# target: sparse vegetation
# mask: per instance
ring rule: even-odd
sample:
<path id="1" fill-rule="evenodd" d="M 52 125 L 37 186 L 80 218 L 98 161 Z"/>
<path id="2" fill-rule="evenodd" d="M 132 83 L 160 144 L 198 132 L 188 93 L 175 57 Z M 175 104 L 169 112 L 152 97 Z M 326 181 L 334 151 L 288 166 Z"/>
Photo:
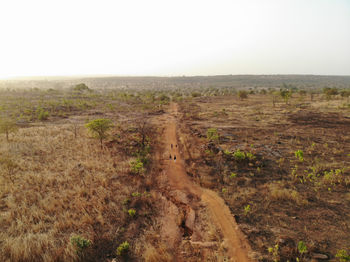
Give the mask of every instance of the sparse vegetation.
<path id="1" fill-rule="evenodd" d="M 322 89 L 311 89 L 298 87 L 288 83 L 281 88 L 274 102 L 275 106 L 271 106 L 271 96 L 254 93 L 242 108 L 241 102 L 232 103 L 231 97 L 212 97 L 205 100 L 199 100 L 192 106 L 201 112 L 201 119 L 185 119 L 181 131 L 187 135 L 186 144 L 191 156 L 199 156 L 203 161 L 187 168 L 187 172 L 198 174 L 202 185 L 218 191 L 237 218 L 238 222 L 245 234 L 252 238 L 251 245 L 260 252 L 260 259 L 268 261 L 309 261 L 313 253 L 336 254 L 340 243 L 346 244 L 350 240 L 340 223 L 347 223 L 345 218 L 338 213 L 334 213 L 334 202 L 338 211 L 344 212 L 349 206 L 347 191 L 350 184 L 349 161 L 347 154 L 349 147 L 347 130 L 350 125 L 347 109 L 342 106 L 344 101 L 336 97 L 330 102 L 324 102 Z M 208 145 L 202 138 L 206 133 L 208 122 L 212 128 L 220 130 L 220 138 L 215 145 Z M 299 242 L 300 236 L 313 243 L 304 250 Z M 275 232 L 281 230 L 291 238 L 280 240 L 281 235 Z M 318 214 L 318 224 L 325 227 L 315 226 L 311 217 Z M 214 114 L 211 112 L 220 112 L 223 107 L 228 115 Z M 327 229 L 331 225 L 337 229 L 331 235 Z M 267 91 L 275 95 L 276 87 Z M 306 98 L 306 94 L 312 94 L 312 101 Z M 182 101 L 182 112 L 188 109 Z M 330 222 L 326 215 L 331 213 L 333 218 Z M 274 230 L 267 229 L 266 224 L 270 225 Z M 282 98 L 281 91 L 285 92 L 286 97 Z M 254 203 L 254 211 L 251 205 L 246 203 Z M 285 102 L 280 104 L 278 97 Z M 327 248 L 323 245 L 327 239 Z M 329 255 L 318 255 L 323 258 Z M 273 248 L 267 250 L 266 245 Z M 191 132 L 185 132 L 190 128 Z M 334 130 L 339 132 L 337 136 Z M 278 249 L 274 248 L 277 243 Z"/>
<path id="2" fill-rule="evenodd" d="M 219 138 L 219 135 L 217 129 L 213 128 L 209 128 L 207 131 L 207 138 L 209 141 L 218 142 Z"/>
<path id="3" fill-rule="evenodd" d="M 135 174 L 142 174 L 144 171 L 144 165 L 140 158 L 138 158 L 135 160 L 130 162 L 131 172 Z"/>
<path id="4" fill-rule="evenodd" d="M 279 245 L 277 244 L 272 247 L 270 247 L 269 246 L 268 251 L 272 256 L 274 262 L 278 262 L 279 260 Z"/>
<path id="5" fill-rule="evenodd" d="M 244 209 L 244 215 L 246 216 L 250 213 L 251 209 L 251 207 L 249 204 L 245 206 Z"/>
<path id="6" fill-rule="evenodd" d="M 134 209 L 130 209 L 129 208 L 128 213 L 130 217 L 134 217 L 136 214 L 136 210 Z"/>
<path id="7" fill-rule="evenodd" d="M 338 258 L 340 262 L 345 262 L 350 261 L 350 252 L 348 252 L 348 251 L 344 249 L 341 249 L 337 251 L 336 258 Z"/>
<path id="8" fill-rule="evenodd" d="M 305 161 L 304 160 L 304 155 L 302 150 L 299 150 L 295 151 L 295 157 L 301 162 Z"/>
<path id="9" fill-rule="evenodd" d="M 173 78 L 166 90 L 167 80 L 150 79 L 96 80 L 71 81 L 55 87 L 50 82 L 43 84 L 45 88 L 26 89 L 19 87 L 0 90 L 0 130 L 3 141 L 0 146 L 0 261 L 75 261 L 122 260 L 171 261 L 179 254 L 170 252 L 162 240 L 160 228 L 174 222 L 186 239 L 178 248 L 195 261 L 213 253 L 212 261 L 225 253 L 219 231 L 208 219 L 203 208 L 199 205 L 194 209 L 197 226 L 205 229 L 203 242 L 187 240 L 192 231 L 183 223 L 189 223 L 192 214 L 187 205 L 198 204 L 196 195 L 184 200 L 187 206 L 180 201 L 184 196 L 168 187 L 166 179 L 161 180 L 159 158 L 169 160 L 169 153 L 160 150 L 164 114 L 177 102 L 178 110 L 175 118 L 179 127 L 177 131 L 180 154 L 178 164 L 183 162 L 189 179 L 199 185 L 216 191 L 230 209 L 240 228 L 247 237 L 257 258 L 263 261 L 301 261 L 311 259 L 314 253 L 321 253 L 340 261 L 349 261 L 349 250 L 340 248 L 346 247 L 350 240 L 346 213 L 350 207 L 349 195 L 350 177 L 348 99 L 348 81 L 341 78 L 334 84 L 330 80 L 305 84 L 303 77 L 290 80 L 277 76 L 256 84 L 243 76 L 239 85 L 224 76 L 217 77 L 226 81 L 210 84 L 200 78 L 182 79 Z M 170 223 L 161 219 L 170 213 L 180 215 Z M 89 137 L 88 132 L 99 140 L 102 150 Z M 244 88 L 249 99 L 242 98 L 238 90 Z M 331 90 L 322 90 L 323 85 L 332 86 Z"/>
<path id="10" fill-rule="evenodd" d="M 116 254 L 119 256 L 125 256 L 127 255 L 129 251 L 130 245 L 127 241 L 125 241 L 119 245 L 116 251 Z"/>
<path id="11" fill-rule="evenodd" d="M 233 151 L 233 156 L 236 160 L 241 161 L 239 160 L 244 160 L 246 158 L 246 154 L 238 149 L 238 151 L 237 149 L 234 153 Z"/>
<path id="12" fill-rule="evenodd" d="M 72 235 L 70 239 L 71 244 L 73 245 L 76 251 L 79 255 L 84 252 L 84 250 L 91 246 L 91 241 L 79 235 Z"/>
<path id="13" fill-rule="evenodd" d="M 243 100 L 248 98 L 248 92 L 244 90 L 239 90 L 238 92 L 238 96 L 240 100 Z"/>

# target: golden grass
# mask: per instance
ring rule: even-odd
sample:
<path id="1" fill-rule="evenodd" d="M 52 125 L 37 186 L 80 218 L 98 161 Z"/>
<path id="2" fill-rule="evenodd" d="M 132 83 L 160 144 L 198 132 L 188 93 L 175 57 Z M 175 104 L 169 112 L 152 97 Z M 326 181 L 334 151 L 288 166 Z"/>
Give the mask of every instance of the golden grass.
<path id="1" fill-rule="evenodd" d="M 270 197 L 270 198 L 277 201 L 282 200 L 292 201 L 298 205 L 305 205 L 309 202 L 307 200 L 303 198 L 301 194 L 295 190 L 291 189 L 284 188 L 283 185 L 276 183 L 271 183 L 270 185 L 269 183 Z"/>
<path id="2" fill-rule="evenodd" d="M 1 137 L 0 152 L 0 158 L 10 158 L 16 165 L 13 176 L 13 182 L 9 180 L 6 168 L 0 166 L 0 261 L 73 261 L 77 259 L 77 254 L 70 245 L 69 240 L 71 234 L 79 234 L 92 241 L 96 240 L 99 228 L 103 227 L 104 237 L 113 239 L 113 235 L 118 229 L 124 216 L 122 209 L 122 200 L 133 191 L 129 186 L 122 184 L 119 178 L 126 170 L 129 160 L 116 156 L 112 157 L 108 150 L 101 151 L 97 142 L 89 138 L 82 127 L 79 131 L 79 136 L 75 139 L 68 126 L 55 126 L 33 127 L 20 130 L 12 139 L 10 143 L 6 143 L 3 136 Z M 113 163 L 117 163 L 117 168 L 113 167 Z"/>
<path id="3" fill-rule="evenodd" d="M 146 262 L 169 262 L 174 260 L 174 259 L 167 251 L 165 246 L 163 245 L 157 246 L 159 247 L 154 247 L 153 245 L 149 244 L 145 247 L 145 250 L 143 256 Z"/>

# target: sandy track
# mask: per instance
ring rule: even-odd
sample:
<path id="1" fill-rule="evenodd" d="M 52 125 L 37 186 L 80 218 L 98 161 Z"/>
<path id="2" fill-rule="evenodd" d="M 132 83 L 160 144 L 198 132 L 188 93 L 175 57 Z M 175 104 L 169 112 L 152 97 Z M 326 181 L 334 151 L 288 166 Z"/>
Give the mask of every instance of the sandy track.
<path id="1" fill-rule="evenodd" d="M 197 197 L 206 205 L 212 219 L 212 223 L 221 230 L 225 240 L 227 249 L 227 254 L 231 261 L 236 261 L 243 262 L 252 260 L 248 255 L 251 251 L 246 239 L 238 227 L 229 209 L 221 198 L 214 192 L 210 190 L 201 188 L 200 186 L 192 182 L 187 175 L 185 169 L 185 164 L 181 156 L 177 140 L 176 127 L 178 112 L 177 104 L 171 103 L 169 112 L 163 115 L 164 132 L 163 143 L 168 148 L 163 149 L 167 157 L 163 162 L 163 165 L 168 182 L 172 190 L 179 190 L 187 195 L 191 194 Z M 171 153 L 171 159 L 168 157 Z M 176 156 L 176 161 L 174 160 L 174 156 Z"/>

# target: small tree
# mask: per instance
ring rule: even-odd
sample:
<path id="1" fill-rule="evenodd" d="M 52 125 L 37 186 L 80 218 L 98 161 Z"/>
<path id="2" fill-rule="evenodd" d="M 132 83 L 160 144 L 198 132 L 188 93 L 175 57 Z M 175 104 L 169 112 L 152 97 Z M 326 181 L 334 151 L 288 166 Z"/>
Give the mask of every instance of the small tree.
<path id="1" fill-rule="evenodd" d="M 322 88 L 324 89 L 322 90 L 324 94 L 325 95 L 327 100 L 329 100 L 334 96 L 338 94 L 338 90 L 337 88 L 333 88 L 325 87 L 326 88 Z"/>
<path id="2" fill-rule="evenodd" d="M 247 99 L 248 97 L 248 92 L 244 90 L 239 90 L 238 92 L 238 96 L 240 100 Z"/>
<path id="3" fill-rule="evenodd" d="M 287 105 L 288 103 L 288 102 L 292 94 L 292 91 L 287 89 L 281 89 L 280 91 L 280 95 L 284 100 Z"/>
<path id="4" fill-rule="evenodd" d="M 73 87 L 73 90 L 78 92 L 91 91 L 91 89 L 89 89 L 89 88 L 85 83 L 81 83 L 76 85 Z"/>
<path id="5" fill-rule="evenodd" d="M 340 93 L 340 94 L 343 98 L 347 98 L 347 103 L 349 103 L 350 91 L 350 90 L 342 90 Z"/>
<path id="6" fill-rule="evenodd" d="M 6 134 L 6 138 L 8 142 L 9 140 L 9 134 L 18 130 L 18 128 L 15 122 L 9 119 L 0 119 L 0 133 L 2 133 Z"/>
<path id="7" fill-rule="evenodd" d="M 279 93 L 277 91 L 273 91 L 272 93 L 271 91 L 272 96 L 272 100 L 273 106 L 274 108 L 276 103 L 277 102 Z"/>
<path id="8" fill-rule="evenodd" d="M 113 124 L 111 120 L 107 119 L 97 119 L 89 122 L 86 126 L 93 135 L 95 137 L 99 139 L 100 140 L 101 148 L 102 150 L 102 145 L 103 139 L 107 138 L 107 131 L 113 127 Z"/>

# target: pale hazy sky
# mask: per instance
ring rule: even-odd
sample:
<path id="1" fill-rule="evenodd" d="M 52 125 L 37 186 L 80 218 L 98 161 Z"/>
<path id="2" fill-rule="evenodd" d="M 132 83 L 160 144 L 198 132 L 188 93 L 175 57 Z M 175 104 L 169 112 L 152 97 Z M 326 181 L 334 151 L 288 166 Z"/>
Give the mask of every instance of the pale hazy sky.
<path id="1" fill-rule="evenodd" d="M 27 0 L 0 0 L 0 78 L 16 76 L 69 75 L 90 74 L 143 75 L 203 75 L 226 74 L 327 74 L 350 75 L 350 0 L 176 0 L 172 1 L 164 0 Z"/>

